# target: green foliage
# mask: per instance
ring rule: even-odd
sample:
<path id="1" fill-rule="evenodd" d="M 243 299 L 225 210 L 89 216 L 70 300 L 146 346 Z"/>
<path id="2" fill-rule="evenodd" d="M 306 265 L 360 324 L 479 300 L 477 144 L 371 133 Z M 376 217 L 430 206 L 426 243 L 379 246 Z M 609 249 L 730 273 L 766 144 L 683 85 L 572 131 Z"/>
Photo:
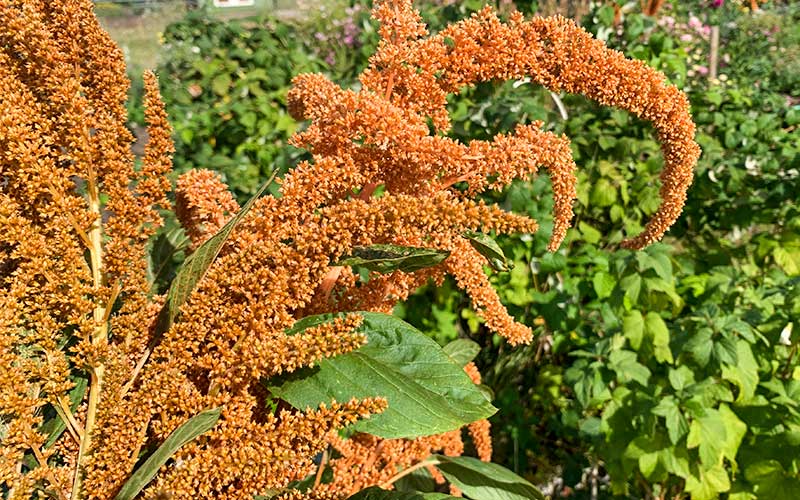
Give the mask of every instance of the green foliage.
<path id="1" fill-rule="evenodd" d="M 466 495 L 471 498 L 485 500 L 544 500 L 544 495 L 530 483 L 523 478 L 496 464 L 484 462 L 470 457 L 450 457 L 437 455 L 435 459 L 439 462 L 437 467 L 448 480 L 459 488 Z"/>
<path id="2" fill-rule="evenodd" d="M 416 437 L 450 431 L 472 422 L 492 415 L 496 410 L 463 370 L 433 341 L 406 323 L 391 315 L 361 312 L 364 319 L 359 329 L 367 338 L 367 343 L 357 350 L 334 357 L 321 360 L 315 368 L 306 368 L 285 376 L 269 379 L 266 384 L 271 393 L 298 408 L 303 409 L 332 401 L 348 401 L 353 398 L 382 397 L 387 399 L 389 406 L 384 412 L 357 423 L 355 429 L 385 438 Z M 333 315 L 308 316 L 296 323 L 289 334 L 330 321 Z"/>
<path id="3" fill-rule="evenodd" d="M 199 10 L 165 29 L 164 52 L 167 56 L 159 68 L 162 91 L 174 130 L 176 149 L 174 161 L 177 170 L 182 171 L 191 168 L 208 168 L 220 171 L 237 196 L 246 198 L 254 193 L 263 178 L 267 177 L 275 170 L 293 165 L 301 155 L 299 151 L 287 146 L 286 141 L 298 126 L 286 111 L 285 95 L 292 78 L 297 73 L 320 70 L 321 64 L 306 48 L 291 24 L 268 18 L 255 20 L 225 21 L 206 17 Z"/>

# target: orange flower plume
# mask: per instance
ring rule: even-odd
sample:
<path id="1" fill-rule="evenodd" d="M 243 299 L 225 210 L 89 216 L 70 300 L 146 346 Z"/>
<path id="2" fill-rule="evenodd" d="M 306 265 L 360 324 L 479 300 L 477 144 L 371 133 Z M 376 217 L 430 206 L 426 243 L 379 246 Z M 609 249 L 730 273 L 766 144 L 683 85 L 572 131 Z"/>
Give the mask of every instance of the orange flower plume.
<path id="1" fill-rule="evenodd" d="M 39 493 L 70 500 L 113 498 L 132 473 L 143 450 L 157 447 L 177 428 L 206 408 L 221 408 L 216 426 L 179 450 L 142 493 L 144 497 L 249 499 L 268 490 L 278 490 L 318 470 L 312 459 L 330 446 L 340 451 L 338 480 L 309 494 L 311 499 L 343 498 L 355 488 L 391 483 L 397 467 L 415 466 L 433 451 L 459 455 L 463 450 L 460 431 L 413 440 L 381 441 L 370 435 L 341 441 L 338 430 L 387 407 L 383 398 L 336 402 L 301 411 L 271 397 L 262 380 L 359 348 L 364 342 L 357 313 L 289 336 L 286 332 L 297 320 L 315 312 L 387 311 L 427 281 L 441 282 L 448 273 L 465 289 L 489 328 L 515 344 L 531 342 L 531 329 L 510 317 L 484 272 L 485 259 L 464 236 L 469 230 L 502 234 L 537 231 L 536 221 L 472 199 L 486 189 L 499 189 L 544 167 L 552 179 L 556 202 L 550 250 L 561 244 L 571 221 L 576 182 L 568 138 L 543 131 L 538 121 L 487 141 L 458 142 L 444 136 L 450 125 L 446 96 L 481 81 L 529 78 L 553 90 L 583 94 L 603 104 L 623 108 L 654 124 L 664 152 L 660 208 L 641 234 L 624 243 L 636 249 L 659 239 L 680 213 L 699 153 L 685 95 L 643 63 L 626 59 L 562 17 L 525 20 L 517 13 L 504 25 L 489 8 L 430 37 L 409 0 L 377 1 L 373 14 L 381 23 L 381 42 L 356 91 L 344 90 L 321 75 L 298 75 L 287 99 L 292 115 L 311 124 L 291 140 L 314 155 L 281 179 L 280 195 L 255 201 L 180 309 L 180 316 L 165 332 L 156 327 L 165 298 L 153 295 L 148 277 L 147 242 L 162 222 L 158 211 L 168 208 L 171 132 L 153 73 L 144 74 L 149 142 L 140 167 L 133 160 L 124 103 L 129 85 L 121 52 L 96 22 L 90 0 L 0 0 L 0 365 L 0 416 L 0 489 L 23 499 Z M 219 179 L 209 172 L 186 173 L 178 182 L 176 211 L 196 249 L 240 209 Z M 440 264 L 416 272 L 375 275 L 363 283 L 351 269 L 336 264 L 356 247 L 385 243 L 447 250 L 451 255 Z M 480 458 L 492 455 L 488 421 L 467 426 Z M 66 430 L 52 441 L 40 425 L 49 414 L 61 414 Z M 346 469 L 357 464 L 363 473 L 346 477 Z M 474 365 L 466 371 L 479 383 Z M 303 498 L 293 490 L 285 498 Z"/>

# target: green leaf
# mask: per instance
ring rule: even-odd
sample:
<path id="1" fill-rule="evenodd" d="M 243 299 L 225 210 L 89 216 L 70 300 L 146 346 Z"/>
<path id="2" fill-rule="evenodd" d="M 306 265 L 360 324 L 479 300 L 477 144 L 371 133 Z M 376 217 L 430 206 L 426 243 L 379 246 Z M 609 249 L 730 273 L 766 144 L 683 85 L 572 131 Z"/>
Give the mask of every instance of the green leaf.
<path id="1" fill-rule="evenodd" d="M 628 340 L 632 349 L 639 351 L 644 334 L 644 319 L 640 311 L 636 310 L 632 310 L 623 316 L 623 334 Z"/>
<path id="2" fill-rule="evenodd" d="M 768 498 L 772 500 L 796 500 L 798 491 L 800 491 L 800 479 L 793 477 L 792 473 L 785 470 L 781 463 L 776 460 L 762 460 L 746 467 L 745 472 L 746 479 L 755 486 L 755 491 L 757 494 L 757 498 Z"/>
<path id="3" fill-rule="evenodd" d="M 600 240 L 602 236 L 601 232 L 596 229 L 587 223 L 583 221 L 581 221 L 578 226 L 581 233 L 582 232 L 583 240 L 592 245 L 597 244 Z"/>
<path id="4" fill-rule="evenodd" d="M 723 466 L 720 464 L 706 470 L 700 468 L 698 475 L 691 474 L 686 479 L 686 489 L 691 495 L 692 500 L 710 500 L 718 498 L 720 493 L 730 490 L 730 481 L 726 471 Z"/>
<path id="5" fill-rule="evenodd" d="M 711 409 L 706 411 L 706 415 L 692 421 L 687 439 L 687 448 L 692 448 L 699 447 L 699 453 L 701 461 L 706 467 L 712 467 L 721 463 L 723 453 L 723 449 L 728 439 L 725 422 L 719 411 Z"/>
<path id="6" fill-rule="evenodd" d="M 420 468 L 402 477 L 393 484 L 396 491 L 405 492 L 431 492 L 436 490 L 436 483 L 431 474 L 427 468 Z"/>
<path id="7" fill-rule="evenodd" d="M 456 339 L 443 347 L 443 351 L 449 356 L 451 357 L 454 362 L 463 367 L 473 360 L 480 351 L 480 347 L 476 342 L 466 339 Z"/>
<path id="8" fill-rule="evenodd" d="M 642 280 L 639 274 L 631 274 L 621 279 L 619 285 L 621 290 L 623 290 L 626 298 L 633 304 L 637 303 L 640 296 Z"/>
<path id="9" fill-rule="evenodd" d="M 647 332 L 652 336 L 655 357 L 657 361 L 662 362 L 673 363 L 673 357 L 669 346 L 670 338 L 669 331 L 664 321 L 658 313 L 654 312 L 648 312 L 645 318 L 645 324 Z"/>
<path id="10" fill-rule="evenodd" d="M 398 271 L 409 273 L 439 264 L 449 256 L 450 252 L 443 250 L 402 246 L 385 244 L 376 244 L 374 245 L 353 247 L 351 255 L 344 257 L 334 264 L 338 266 L 357 266 L 380 273 L 387 273 Z"/>
<path id="11" fill-rule="evenodd" d="M 730 381 L 738 387 L 739 391 L 736 401 L 738 403 L 746 403 L 754 397 L 759 380 L 758 369 L 758 365 L 754 357 L 749 343 L 743 340 L 739 340 L 736 344 L 737 350 L 737 358 L 738 362 L 734 365 L 722 365 L 722 374 L 723 378 Z"/>
<path id="12" fill-rule="evenodd" d="M 683 365 L 675 369 L 670 368 L 668 372 L 668 378 L 673 389 L 680 391 L 695 383 L 695 376 L 691 369 L 684 365 Z"/>
<path id="13" fill-rule="evenodd" d="M 612 352 L 609 356 L 609 360 L 610 368 L 614 371 L 621 382 L 626 382 L 631 380 L 639 382 L 641 385 L 646 387 L 651 373 L 649 369 L 637 361 L 637 356 L 635 352 L 624 350 L 618 350 Z"/>
<path id="14" fill-rule="evenodd" d="M 386 438 L 411 438 L 445 432 L 459 428 L 468 423 L 491 416 L 496 410 L 458 364 L 453 361 L 434 341 L 396 317 L 380 313 L 358 312 L 364 319 L 359 329 L 367 338 L 367 344 L 354 351 L 320 361 L 316 367 L 303 369 L 288 375 L 267 380 L 268 389 L 276 396 L 301 409 L 332 401 L 348 401 L 354 398 L 385 397 L 390 405 L 383 413 L 357 423 L 354 429 Z M 293 326 L 289 334 L 329 321 L 335 316 L 327 314 L 304 318 Z"/>
<path id="15" fill-rule="evenodd" d="M 376 486 L 374 486 L 361 491 L 352 496 L 348 497 L 348 500 L 440 500 L 457 499 L 454 497 L 441 493 L 403 492 L 397 491 L 390 491 L 382 489 Z"/>
<path id="16" fill-rule="evenodd" d="M 593 206 L 602 207 L 607 207 L 613 205 L 617 200 L 617 189 L 607 178 L 600 178 L 593 186 L 590 196 L 590 201 Z"/>
<path id="17" fill-rule="evenodd" d="M 793 276 L 800 274 L 800 248 L 794 247 L 789 247 L 789 249 L 782 246 L 777 246 L 773 251 L 773 256 L 776 262 L 788 275 Z"/>
<path id="18" fill-rule="evenodd" d="M 212 80 L 211 85 L 212 89 L 217 95 L 222 96 L 227 94 L 232 82 L 230 74 L 226 73 L 221 73 Z"/>
<path id="19" fill-rule="evenodd" d="M 275 178 L 276 173 L 260 187 L 254 196 L 250 198 L 234 217 L 229 220 L 218 232 L 203 243 L 184 261 L 170 287 L 165 304 L 159 316 L 156 330 L 159 334 L 167 331 L 179 314 L 179 308 L 184 304 L 199 282 L 203 278 L 223 247 L 233 230 L 249 211 L 255 202 L 264 192 Z"/>
<path id="20" fill-rule="evenodd" d="M 736 339 L 730 337 L 726 335 L 723 335 L 714 343 L 713 352 L 716 358 L 720 363 L 730 365 L 738 365 L 738 349 Z"/>
<path id="21" fill-rule="evenodd" d="M 448 480 L 471 498 L 483 500 L 545 500 L 544 495 L 532 484 L 523 478 L 496 464 L 484 462 L 471 457 L 449 457 L 438 455 L 434 456 L 440 463 L 436 466 Z"/>
<path id="22" fill-rule="evenodd" d="M 58 417 L 50 419 L 39 428 L 39 433 L 49 435 L 43 447 L 46 449 L 51 447 L 63 433 L 66 429 L 66 424 L 63 419 L 67 416 L 57 409 Z M 81 377 L 77 377 L 74 381 L 76 386 L 69 393 L 70 405 L 70 409 L 74 415 L 84 398 L 88 384 L 88 379 Z"/>
<path id="23" fill-rule="evenodd" d="M 466 231 L 463 235 L 470 243 L 472 247 L 485 257 L 490 265 L 495 271 L 502 272 L 506 272 L 515 266 L 512 260 L 507 259 L 502 250 L 497 244 L 494 239 L 484 233 L 470 231 Z"/>
<path id="24" fill-rule="evenodd" d="M 719 408 L 719 413 L 725 428 L 726 437 L 721 447 L 723 456 L 732 462 L 735 463 L 738 450 L 742 440 L 747 431 L 747 425 L 739 419 L 737 415 L 726 405 L 722 404 Z"/>
<path id="25" fill-rule="evenodd" d="M 608 273 L 601 271 L 596 273 L 593 278 L 593 283 L 594 289 L 597 294 L 599 299 L 603 299 L 609 297 L 613 291 L 616 284 L 616 281 L 614 277 Z"/>
<path id="26" fill-rule="evenodd" d="M 116 496 L 114 500 L 133 500 L 150 482 L 162 466 L 183 446 L 214 427 L 220 417 L 221 409 L 217 408 L 210 410 L 206 410 L 191 418 L 170 434 L 164 442 L 156 450 L 127 480 Z"/>
<path id="27" fill-rule="evenodd" d="M 664 417 L 669 437 L 672 444 L 677 444 L 680 439 L 688 432 L 689 426 L 676 401 L 673 396 L 668 396 L 660 400 L 658 405 L 652 411 L 653 414 Z"/>

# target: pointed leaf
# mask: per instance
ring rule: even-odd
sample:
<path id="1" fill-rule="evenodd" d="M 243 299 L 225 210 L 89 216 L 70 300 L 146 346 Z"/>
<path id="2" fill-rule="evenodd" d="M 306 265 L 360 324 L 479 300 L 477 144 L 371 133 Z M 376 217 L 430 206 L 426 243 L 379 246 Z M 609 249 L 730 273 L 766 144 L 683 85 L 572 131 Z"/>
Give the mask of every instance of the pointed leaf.
<path id="1" fill-rule="evenodd" d="M 472 247 L 485 257 L 490 265 L 495 271 L 502 272 L 508 271 L 515 266 L 513 261 L 508 260 L 495 240 L 485 233 L 471 231 L 467 231 L 462 235 L 468 240 Z"/>
<path id="2" fill-rule="evenodd" d="M 475 358 L 480 351 L 480 347 L 476 342 L 466 339 L 456 339 L 443 347 L 443 351 L 453 359 L 452 360 L 461 366 L 465 366 Z"/>
<path id="3" fill-rule="evenodd" d="M 287 375 L 265 381 L 272 394 L 300 409 L 317 406 L 322 403 L 329 404 L 331 400 L 348 401 L 354 398 L 385 397 L 390 405 L 383 413 L 357 423 L 354 429 L 386 438 L 411 438 L 445 432 L 459 428 L 466 424 L 491 416 L 496 410 L 458 364 L 454 362 L 437 343 L 403 321 L 390 315 L 367 312 L 358 312 L 364 319 L 358 330 L 367 336 L 367 344 L 354 351 L 320 361 L 316 367 L 302 369 Z M 291 334 L 331 320 L 335 316 L 328 314 L 304 318 L 293 326 L 287 333 Z"/>
<path id="4" fill-rule="evenodd" d="M 216 424 L 220 417 L 221 409 L 217 408 L 210 410 L 206 410 L 191 418 L 172 432 L 156 451 L 130 476 L 116 496 L 114 500 L 133 500 L 150 482 L 162 466 L 183 446 L 209 430 Z"/>
<path id="5" fill-rule="evenodd" d="M 66 429 L 66 424 L 63 419 L 67 415 L 63 415 L 57 409 L 58 417 L 47 421 L 39 428 L 38 432 L 49 435 L 44 445 L 45 449 L 50 448 L 58 439 Z M 74 415 L 84 398 L 88 384 L 88 379 L 79 376 L 75 381 L 75 386 L 69 393 L 70 405 L 70 409 Z"/>
<path id="6" fill-rule="evenodd" d="M 188 298 L 203 277 L 222 249 L 225 243 L 236 226 L 250 210 L 255 202 L 271 184 L 277 174 L 273 174 L 271 178 L 261 186 L 254 196 L 214 235 L 197 248 L 184 262 L 178 271 L 169 289 L 166 302 L 159 316 L 157 328 L 157 332 L 162 333 L 168 330 L 177 317 L 180 308 Z"/>
<path id="7" fill-rule="evenodd" d="M 438 455 L 436 457 L 440 463 L 436 466 L 448 480 L 471 498 L 483 500 L 545 500 L 544 495 L 531 483 L 500 465 L 484 462 L 471 457 L 450 457 Z"/>
<path id="8" fill-rule="evenodd" d="M 382 273 L 387 273 L 398 271 L 409 273 L 439 264 L 449 256 L 449 251 L 436 249 L 412 247 L 384 244 L 377 244 L 368 246 L 354 246 L 350 255 L 341 259 L 333 265 L 340 266 L 362 267 L 371 271 Z"/>

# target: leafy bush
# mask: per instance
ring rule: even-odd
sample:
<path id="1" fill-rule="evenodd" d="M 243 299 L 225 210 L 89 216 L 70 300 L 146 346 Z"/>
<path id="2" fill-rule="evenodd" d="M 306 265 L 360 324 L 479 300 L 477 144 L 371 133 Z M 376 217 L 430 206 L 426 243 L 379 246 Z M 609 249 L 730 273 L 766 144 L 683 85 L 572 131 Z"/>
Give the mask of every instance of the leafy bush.
<path id="1" fill-rule="evenodd" d="M 225 21 L 208 17 L 200 11 L 193 11 L 183 20 L 168 27 L 164 34 L 164 52 L 167 56 L 159 69 L 161 84 L 175 132 L 176 153 L 174 159 L 176 170 L 183 171 L 192 168 L 209 168 L 222 173 L 227 183 L 240 198 L 254 193 L 261 179 L 277 169 L 294 164 L 302 156 L 299 151 L 285 145 L 297 126 L 286 110 L 285 98 L 292 77 L 299 72 L 320 70 L 322 63 L 306 49 L 302 39 L 292 25 L 270 18 L 251 20 Z"/>

